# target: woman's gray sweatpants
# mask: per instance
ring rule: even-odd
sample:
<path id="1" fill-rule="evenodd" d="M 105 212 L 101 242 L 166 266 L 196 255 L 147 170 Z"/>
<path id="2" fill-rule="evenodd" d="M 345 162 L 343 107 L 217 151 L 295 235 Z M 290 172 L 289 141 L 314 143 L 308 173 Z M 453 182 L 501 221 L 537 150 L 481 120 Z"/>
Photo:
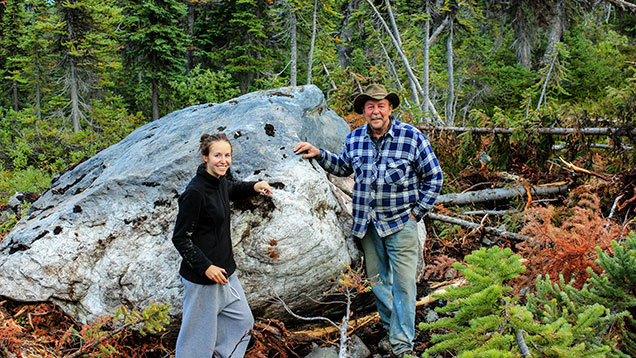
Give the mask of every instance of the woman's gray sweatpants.
<path id="1" fill-rule="evenodd" d="M 207 285 L 196 284 L 182 278 L 184 286 L 183 314 L 181 327 L 176 346 L 176 358 L 207 358 L 211 357 L 234 358 L 243 358 L 250 339 L 249 332 L 255 322 L 243 290 L 235 272 L 228 279 L 229 283 L 224 285 L 217 284 Z"/>

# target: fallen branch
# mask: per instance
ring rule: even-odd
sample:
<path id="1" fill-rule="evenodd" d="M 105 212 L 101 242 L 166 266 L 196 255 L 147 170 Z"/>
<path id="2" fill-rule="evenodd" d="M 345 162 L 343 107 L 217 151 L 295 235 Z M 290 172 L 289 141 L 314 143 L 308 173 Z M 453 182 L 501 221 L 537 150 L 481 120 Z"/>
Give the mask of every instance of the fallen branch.
<path id="1" fill-rule="evenodd" d="M 611 135 L 632 136 L 636 136 L 636 129 L 627 130 L 623 128 L 536 128 L 532 129 L 524 129 L 524 131 L 539 134 L 566 135 L 578 133 L 578 134 L 589 135 Z M 417 127 L 422 131 L 428 130 L 443 131 L 470 132 L 480 134 L 512 134 L 515 129 L 513 128 L 487 128 L 465 127 L 427 126 L 421 125 Z"/>
<path id="2" fill-rule="evenodd" d="M 526 236 L 503 230 L 478 224 L 449 216 L 431 213 L 427 213 L 427 217 L 431 219 L 454 224 L 479 230 L 482 230 L 487 233 L 491 235 L 503 238 L 516 240 L 517 241 L 524 241 L 529 238 Z"/>
<path id="3" fill-rule="evenodd" d="M 632 3 L 622 0 L 607 0 L 608 2 L 617 6 L 625 10 L 629 10 L 635 13 L 636 13 L 636 5 L 632 4 Z"/>
<path id="4" fill-rule="evenodd" d="M 571 163 L 564 160 L 563 158 L 559 157 L 561 161 L 565 166 L 567 168 L 573 171 L 590 175 L 600 178 L 606 181 L 610 181 L 611 179 L 601 174 L 587 170 L 588 169 L 581 168 Z"/>
<path id="5" fill-rule="evenodd" d="M 439 195 L 435 204 L 441 204 L 464 205 L 497 200 L 502 200 L 509 199 L 520 196 L 526 196 L 530 195 L 533 197 L 559 194 L 568 190 L 569 184 L 564 182 L 560 182 L 549 184 L 529 187 L 530 194 L 524 185 L 518 184 L 510 188 L 505 188 L 487 189 L 462 193 L 455 193 Z"/>
<path id="6" fill-rule="evenodd" d="M 612 150 L 617 148 L 618 147 L 612 145 L 606 144 L 591 143 L 591 144 L 587 145 L 591 148 L 604 149 Z M 557 151 L 562 150 L 566 148 L 566 144 L 559 144 L 551 146 L 553 151 Z M 634 149 L 632 146 L 623 145 L 618 148 L 626 151 L 630 151 Z"/>
<path id="7" fill-rule="evenodd" d="M 461 215 L 509 215 L 513 214 L 518 213 L 518 210 L 514 209 L 511 210 L 473 210 L 463 211 L 462 210 Z"/>
<path id="8" fill-rule="evenodd" d="M 291 335 L 295 341 L 302 342 L 310 341 L 319 339 L 339 331 L 337 327 L 331 326 L 326 327 L 322 327 L 309 330 L 304 330 L 292 332 Z M 438 296 L 446 292 L 447 288 L 452 286 L 456 287 L 466 282 L 462 278 L 438 284 L 431 285 L 438 288 L 427 296 L 423 297 L 416 302 L 416 306 L 424 306 L 439 300 Z M 376 312 L 349 322 L 348 327 L 350 333 L 356 329 L 365 325 L 380 322 L 379 313 Z"/>

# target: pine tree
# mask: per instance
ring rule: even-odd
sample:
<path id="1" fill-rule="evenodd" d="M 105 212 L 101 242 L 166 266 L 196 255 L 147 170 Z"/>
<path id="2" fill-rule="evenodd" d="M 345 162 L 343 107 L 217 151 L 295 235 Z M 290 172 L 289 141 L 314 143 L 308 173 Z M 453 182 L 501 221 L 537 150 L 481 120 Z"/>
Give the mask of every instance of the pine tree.
<path id="1" fill-rule="evenodd" d="M 613 323 L 622 316 L 613 314 L 604 306 L 598 303 L 586 304 L 581 302 L 582 293 L 574 287 L 562 284 L 565 290 L 547 280 L 537 279 L 537 294 L 530 296 L 528 306 L 519 305 L 519 298 L 506 295 L 513 289 L 505 283 L 518 276 L 526 268 L 520 263 L 521 256 L 512 253 L 509 248 L 503 249 L 495 246 L 489 249 L 482 248 L 465 257 L 466 266 L 455 262 L 454 267 L 470 282 L 464 286 L 450 288 L 440 298 L 448 300 L 447 304 L 435 311 L 451 315 L 432 323 L 420 324 L 420 329 L 440 330 L 444 333 L 431 336 L 431 342 L 436 343 L 424 352 L 424 358 L 447 352 L 455 352 L 458 357 L 517 357 L 521 355 L 537 357 L 624 357 L 611 348 L 615 344 L 606 334 Z"/>
<path id="2" fill-rule="evenodd" d="M 224 69 L 232 74 L 234 78 L 238 80 L 241 92 L 245 93 L 249 91 L 254 80 L 259 78 L 264 69 L 263 63 L 269 64 L 265 68 L 271 66 L 272 50 L 268 45 L 267 24 L 265 2 L 256 0 L 237 0 L 229 6 L 234 6 L 234 12 L 231 13 L 224 32 L 230 31 L 234 35 L 229 37 L 227 43 L 215 53 L 211 55 L 212 61 L 224 64 Z"/>
<path id="3" fill-rule="evenodd" d="M 604 271 L 600 275 L 589 269 L 590 276 L 589 281 L 589 297 L 594 301 L 599 302 L 609 308 L 612 312 L 623 313 L 623 320 L 617 330 L 621 337 L 622 351 L 632 357 L 636 356 L 636 233 L 630 233 L 630 237 L 620 244 L 612 240 L 613 254 L 601 250 L 597 247 L 598 258 L 596 262 L 603 267 Z"/>
<path id="4" fill-rule="evenodd" d="M 118 67 L 118 63 L 114 56 L 117 45 L 113 38 L 114 24 L 119 22 L 119 17 L 118 9 L 114 7 L 114 0 L 66 0 L 55 4 L 59 23 L 56 27 L 53 51 L 58 55 L 57 65 L 63 85 L 60 95 L 66 103 L 59 111 L 65 117 L 66 109 L 70 107 L 70 116 L 74 133 L 81 130 L 81 121 L 86 120 L 91 123 L 92 110 L 91 99 L 109 73 L 109 69 Z"/>
<path id="5" fill-rule="evenodd" d="M 183 74 L 185 65 L 186 35 L 183 29 L 179 24 L 180 20 L 186 15 L 186 6 L 178 0 L 153 0 L 141 2 L 130 1 L 126 7 L 125 36 L 126 42 L 125 55 L 129 71 L 137 73 L 142 81 L 148 80 L 151 86 L 152 106 L 152 117 L 154 121 L 159 118 L 159 104 L 160 90 L 168 90 L 168 80 Z"/>
<path id="6" fill-rule="evenodd" d="M 32 106 L 38 120 L 42 120 L 42 97 L 50 70 L 48 63 L 54 62 L 50 52 L 53 28 L 53 24 L 47 21 L 51 14 L 52 8 L 47 0 L 28 0 L 28 6 L 29 18 L 25 26 L 25 31 L 20 40 L 21 55 L 13 57 L 22 70 L 17 77 L 19 82 L 24 83 L 28 91 L 28 102 Z"/>
<path id="7" fill-rule="evenodd" d="M 22 40 L 26 35 L 26 27 L 28 15 L 25 5 L 25 1 L 15 0 L 10 0 L 6 3 L 2 19 L 2 38 L 0 38 L 0 57 L 4 58 L 5 62 L 1 72 L 3 82 L 7 81 L 8 85 L 2 86 L 8 90 L 8 98 L 10 98 L 11 107 L 14 111 L 18 111 L 25 102 L 21 95 L 20 84 L 21 71 L 20 58 L 25 55 L 20 45 Z"/>

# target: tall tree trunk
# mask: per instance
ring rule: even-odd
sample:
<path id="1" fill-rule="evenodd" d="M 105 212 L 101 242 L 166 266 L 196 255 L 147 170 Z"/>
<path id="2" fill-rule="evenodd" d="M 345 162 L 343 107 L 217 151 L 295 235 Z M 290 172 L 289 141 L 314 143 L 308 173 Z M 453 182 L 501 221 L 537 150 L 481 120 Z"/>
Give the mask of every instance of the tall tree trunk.
<path id="1" fill-rule="evenodd" d="M 350 57 L 351 49 L 349 45 L 353 37 L 354 29 L 352 28 L 351 17 L 352 13 L 359 8 L 360 4 L 363 0 L 350 0 L 345 11 L 343 11 L 344 20 L 342 25 L 342 29 L 339 37 L 341 41 L 336 45 L 337 49 L 338 58 L 338 62 L 343 69 L 349 68 L 350 63 Z"/>
<path id="2" fill-rule="evenodd" d="M 387 11 L 389 19 L 397 45 L 401 48 L 402 44 L 400 33 L 396 23 L 390 3 L 390 0 L 386 0 Z M 409 77 L 409 84 L 411 91 L 411 101 L 415 104 L 419 106 L 420 102 L 416 84 Z M 393 68 L 395 74 L 397 79 L 397 74 Z M 401 84 L 398 85 L 401 87 Z"/>
<path id="3" fill-rule="evenodd" d="M 19 102 L 18 89 L 17 82 L 14 78 L 12 81 L 11 89 L 13 106 L 14 111 L 19 111 Z"/>
<path id="4" fill-rule="evenodd" d="M 154 121 L 158 119 L 159 117 L 159 111 L 158 98 L 159 96 L 158 81 L 156 78 L 152 78 L 151 82 L 152 90 L 152 120 Z"/>
<path id="5" fill-rule="evenodd" d="M 447 64 L 448 70 L 448 96 L 446 106 L 446 125 L 452 126 L 454 122 L 454 99 L 455 95 L 454 90 L 454 77 L 453 54 L 453 47 L 454 17 L 452 14 L 448 16 L 449 18 L 449 32 L 447 40 Z"/>
<path id="6" fill-rule="evenodd" d="M 558 0 L 552 7 L 552 11 L 550 19 L 549 33 L 547 46 L 540 64 L 542 68 L 546 66 L 551 62 L 555 55 L 557 50 L 557 43 L 560 42 L 566 26 L 566 20 L 565 0 Z"/>
<path id="7" fill-rule="evenodd" d="M 397 86 L 398 91 L 402 92 L 403 88 L 402 85 L 396 70 L 394 64 L 385 47 L 381 40 L 382 39 L 378 39 L 378 43 L 380 44 L 384 54 L 385 54 L 386 60 L 388 64 L 392 74 L 395 78 Z"/>
<path id="8" fill-rule="evenodd" d="M 390 0 L 386 0 L 387 11 L 389 18 L 393 31 L 393 33 L 396 39 L 399 46 L 401 47 L 402 45 L 401 37 L 396 23 L 390 3 Z"/>
<path id="9" fill-rule="evenodd" d="M 376 15 L 385 29 L 390 38 L 397 50 L 399 55 L 402 60 L 408 77 L 410 82 L 415 88 L 416 91 L 422 95 L 426 95 L 420 84 L 417 78 L 414 74 L 410 65 L 408 59 L 402 50 L 397 44 L 396 40 L 389 28 L 377 9 L 373 4 L 371 0 L 366 0 L 369 5 Z M 440 124 L 444 124 L 443 122 L 437 113 L 429 98 L 425 103 L 427 103 L 427 106 L 433 115 L 434 120 Z M 429 48 L 425 45 L 426 49 Z"/>
<path id="10" fill-rule="evenodd" d="M 35 99 L 35 109 L 38 120 L 42 120 L 41 105 L 41 84 L 43 80 L 42 77 L 42 73 L 40 63 L 39 51 L 39 47 L 37 42 L 34 47 L 35 53 L 35 57 L 36 61 L 35 62 L 36 76 Z"/>
<path id="11" fill-rule="evenodd" d="M 80 126 L 81 114 L 79 106 L 80 98 L 79 100 L 78 85 L 78 80 L 76 74 L 75 64 L 71 61 L 70 65 L 69 74 L 69 79 L 68 77 L 70 91 L 71 101 L 71 117 L 74 134 L 80 131 Z"/>
<path id="12" fill-rule="evenodd" d="M 517 2 L 515 9 L 515 14 L 512 23 L 514 29 L 515 37 L 514 44 L 518 63 L 528 69 L 531 65 L 531 40 L 530 29 L 527 23 L 527 18 L 521 3 Z"/>
<path id="13" fill-rule="evenodd" d="M 430 93 L 429 95 L 429 50 L 428 41 L 430 34 L 430 0 L 425 0 L 425 13 L 426 17 L 425 28 L 425 38 L 424 51 L 423 55 L 424 69 L 423 74 L 424 78 L 423 95 L 424 99 L 421 108 L 425 113 L 429 111 Z M 430 122 L 430 117 L 427 113 L 425 118 L 428 118 L 428 122 Z"/>
<path id="14" fill-rule="evenodd" d="M 297 23 L 296 16 L 295 12 L 291 11 L 290 13 L 291 41 L 291 53 L 290 76 L 290 86 L 297 86 Z"/>
<path id="15" fill-rule="evenodd" d="M 186 48 L 186 77 L 191 70 L 193 66 L 193 50 L 192 52 L 193 47 L 194 31 L 195 9 L 195 2 L 191 0 L 187 0 L 187 32 L 189 44 Z"/>
<path id="16" fill-rule="evenodd" d="M 317 12 L 318 0 L 314 0 L 314 7 L 312 23 L 312 32 L 310 48 L 308 59 L 307 70 L 307 83 L 308 85 L 312 83 L 312 67 L 314 50 L 315 42 L 317 27 Z"/>

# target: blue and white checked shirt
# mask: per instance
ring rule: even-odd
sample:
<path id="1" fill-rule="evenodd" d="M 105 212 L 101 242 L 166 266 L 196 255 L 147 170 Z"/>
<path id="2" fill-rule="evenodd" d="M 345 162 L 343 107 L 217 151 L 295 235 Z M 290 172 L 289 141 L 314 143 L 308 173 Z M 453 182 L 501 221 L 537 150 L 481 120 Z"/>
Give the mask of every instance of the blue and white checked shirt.
<path id="1" fill-rule="evenodd" d="M 407 222 L 411 213 L 419 220 L 431 209 L 441 189 L 443 178 L 442 170 L 426 136 L 414 127 L 391 118 L 391 122 L 387 131 L 376 147 L 365 125 L 358 127 L 346 137 L 343 152 L 337 155 L 323 149 L 317 159 L 320 165 L 327 171 L 338 176 L 347 176 L 354 172 L 355 183 L 353 190 L 353 235 L 360 238 L 365 235 L 369 222 L 373 222 L 379 235 L 385 237 L 401 230 Z"/>

